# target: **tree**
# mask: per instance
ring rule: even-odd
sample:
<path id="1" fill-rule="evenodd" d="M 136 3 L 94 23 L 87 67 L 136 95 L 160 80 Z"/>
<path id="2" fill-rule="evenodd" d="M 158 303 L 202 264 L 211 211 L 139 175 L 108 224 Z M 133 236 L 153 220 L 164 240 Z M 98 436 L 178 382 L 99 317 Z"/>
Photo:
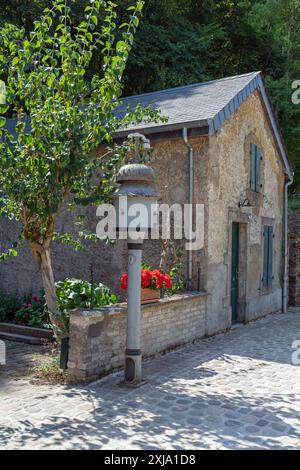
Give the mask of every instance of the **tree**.
<path id="1" fill-rule="evenodd" d="M 103 0 L 91 0 L 84 12 L 85 18 L 76 26 L 72 25 L 72 14 L 67 0 L 55 0 L 50 8 L 45 8 L 40 20 L 34 21 L 34 29 L 28 36 L 24 28 L 5 23 L 0 32 L 0 63 L 1 77 L 6 83 L 7 106 L 1 105 L 2 114 L 13 112 L 16 117 L 16 128 L 8 130 L 5 126 L 6 119 L 0 116 L 0 214 L 22 222 L 22 233 L 41 271 L 46 301 L 56 337 L 61 340 L 67 333 L 64 318 L 58 306 L 51 261 L 51 246 L 55 233 L 55 226 L 62 204 L 83 203 L 106 200 L 111 193 L 113 185 L 113 175 L 120 158 L 110 153 L 94 159 L 93 150 L 99 145 L 111 141 L 115 130 L 132 122 L 136 122 L 148 115 L 150 119 L 155 119 L 156 113 L 138 108 L 118 118 L 115 113 L 122 90 L 122 78 L 144 3 L 140 0 L 127 9 L 128 19 L 120 23 L 114 2 Z M 87 81 L 87 74 L 92 56 L 96 51 L 101 60 L 101 72 Z M 11 249 L 7 254 L 16 255 L 16 249 Z M 93 180 L 96 172 L 101 182 Z"/>

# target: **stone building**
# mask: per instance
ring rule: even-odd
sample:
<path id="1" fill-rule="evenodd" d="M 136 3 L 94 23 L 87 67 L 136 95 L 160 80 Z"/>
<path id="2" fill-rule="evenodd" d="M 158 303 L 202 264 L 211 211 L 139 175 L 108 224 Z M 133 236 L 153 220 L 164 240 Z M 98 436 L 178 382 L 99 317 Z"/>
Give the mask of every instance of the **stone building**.
<path id="1" fill-rule="evenodd" d="M 123 106 L 151 105 L 161 110 L 161 115 L 169 117 L 167 122 L 142 124 L 137 128 L 120 131 L 116 137 L 123 139 L 135 129 L 149 137 L 154 150 L 151 166 L 156 170 L 157 186 L 163 202 L 185 204 L 192 200 L 193 204 L 204 204 L 205 216 L 204 246 L 201 250 L 185 253 L 184 260 L 189 289 L 207 291 L 205 318 L 205 333 L 209 335 L 226 329 L 236 322 L 245 322 L 282 309 L 286 284 L 285 213 L 285 186 L 293 178 L 283 143 L 261 74 L 259 72 L 130 97 L 123 100 Z M 114 288 L 126 262 L 126 245 L 119 241 L 116 247 L 92 246 L 84 253 L 74 253 L 71 248 L 55 246 L 53 252 L 53 261 L 57 280 L 68 276 L 89 278 L 90 262 L 94 264 L 95 278 Z M 0 287 L 23 290 L 36 289 L 39 277 L 26 249 L 21 258 L 10 261 L 0 266 Z M 156 265 L 160 257 L 159 242 L 145 242 L 144 259 Z M 1 222 L 0 232 L 1 247 L 14 240 L 16 228 L 6 222 Z M 63 214 L 60 221 L 62 230 L 69 230 L 72 225 L 72 214 Z M 89 215 L 91 227 L 96 226 L 95 208 L 90 208 Z"/>

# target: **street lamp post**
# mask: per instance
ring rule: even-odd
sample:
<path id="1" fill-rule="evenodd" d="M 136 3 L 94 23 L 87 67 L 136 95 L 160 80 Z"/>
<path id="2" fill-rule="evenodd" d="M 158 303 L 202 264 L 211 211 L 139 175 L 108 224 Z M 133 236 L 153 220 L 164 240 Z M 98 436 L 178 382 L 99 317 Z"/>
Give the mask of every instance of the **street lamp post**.
<path id="1" fill-rule="evenodd" d="M 142 134 L 131 134 L 130 138 L 135 141 L 135 162 L 123 166 L 118 172 L 117 179 L 119 186 L 114 194 L 114 203 L 117 214 L 117 227 L 120 233 L 126 233 L 128 252 L 128 285 L 127 308 L 128 313 L 127 322 L 127 335 L 125 355 L 125 365 L 124 384 L 131 386 L 138 386 L 142 384 L 142 357 L 140 341 L 141 299 L 141 268 L 143 239 L 146 233 L 157 224 L 157 200 L 158 196 L 155 183 L 155 175 L 153 169 L 146 165 L 137 162 L 139 157 L 139 148 L 148 149 L 150 146 L 148 141 Z"/>
<path id="2" fill-rule="evenodd" d="M 135 240 L 131 240 L 129 235 L 127 244 L 128 248 L 128 283 L 127 308 L 128 312 L 127 323 L 127 338 L 125 354 L 125 383 L 133 384 L 140 384 L 142 381 L 142 368 L 141 364 L 142 356 L 140 346 L 141 295 L 141 272 L 142 250 L 142 239 Z"/>

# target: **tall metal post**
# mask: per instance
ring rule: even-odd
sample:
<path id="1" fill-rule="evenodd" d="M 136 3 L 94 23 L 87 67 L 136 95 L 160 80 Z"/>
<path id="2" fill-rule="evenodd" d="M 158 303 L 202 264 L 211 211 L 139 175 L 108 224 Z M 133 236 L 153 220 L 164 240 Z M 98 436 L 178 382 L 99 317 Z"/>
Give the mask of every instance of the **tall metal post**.
<path id="1" fill-rule="evenodd" d="M 128 242 L 128 295 L 127 302 L 128 306 L 127 329 L 127 341 L 125 355 L 125 383 L 137 385 L 142 382 L 142 369 L 141 362 L 142 358 L 140 346 L 140 331 L 141 309 L 141 272 L 142 250 L 142 239 L 136 240 L 131 240 L 129 237 Z"/>
<path id="2" fill-rule="evenodd" d="M 144 135 L 136 133 L 128 136 L 129 140 L 134 142 L 135 157 L 133 163 L 129 163 L 120 168 L 116 179 L 118 186 L 113 196 L 116 210 L 116 227 L 127 231 L 128 254 L 127 316 L 127 335 L 125 355 L 125 375 L 123 384 L 135 387 L 143 384 L 142 375 L 142 360 L 140 340 L 141 306 L 141 268 L 143 239 L 148 231 L 155 226 L 155 217 L 158 195 L 155 183 L 155 174 L 152 168 L 139 162 L 140 158 L 139 152 L 150 149 L 150 142 Z M 142 206 L 145 211 L 140 211 Z M 123 204 L 126 197 L 125 207 Z M 137 225 L 133 224 L 138 221 Z"/>

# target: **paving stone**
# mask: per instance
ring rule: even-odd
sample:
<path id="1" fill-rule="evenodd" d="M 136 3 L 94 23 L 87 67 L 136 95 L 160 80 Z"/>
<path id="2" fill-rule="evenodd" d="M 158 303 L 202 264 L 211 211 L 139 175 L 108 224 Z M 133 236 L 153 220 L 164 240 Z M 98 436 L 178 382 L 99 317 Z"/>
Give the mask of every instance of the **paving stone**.
<path id="1" fill-rule="evenodd" d="M 260 427 L 263 427 L 267 425 L 268 423 L 268 421 L 262 419 L 258 421 L 257 421 L 256 425 Z"/>
<path id="2" fill-rule="evenodd" d="M 286 426 L 278 423 L 272 423 L 271 426 L 271 428 L 279 432 L 284 432 L 286 430 Z"/>
<path id="3" fill-rule="evenodd" d="M 225 426 L 230 427 L 236 427 L 241 425 L 239 421 L 231 420 L 227 420 L 229 421 L 225 421 Z"/>
<path id="4" fill-rule="evenodd" d="M 245 429 L 246 432 L 250 434 L 260 432 L 260 428 L 256 426 L 250 426 L 252 425 L 248 426 Z"/>

